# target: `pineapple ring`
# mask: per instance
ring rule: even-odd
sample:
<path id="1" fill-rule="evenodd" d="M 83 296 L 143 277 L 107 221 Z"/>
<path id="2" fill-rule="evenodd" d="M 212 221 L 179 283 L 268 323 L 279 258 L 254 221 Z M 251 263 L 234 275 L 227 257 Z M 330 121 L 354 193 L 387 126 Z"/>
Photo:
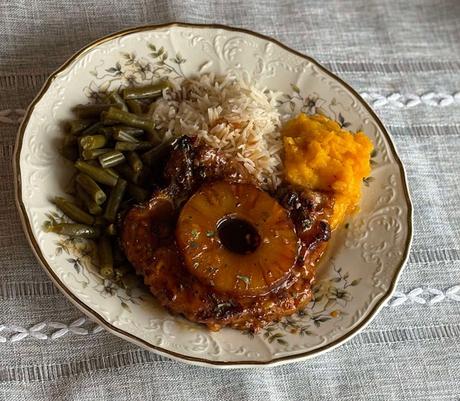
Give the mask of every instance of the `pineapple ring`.
<path id="1" fill-rule="evenodd" d="M 186 267 L 191 274 L 220 292 L 246 296 L 263 295 L 277 287 L 288 278 L 293 267 L 296 263 L 299 249 L 299 242 L 294 225 L 285 209 L 271 196 L 253 185 L 232 183 L 219 181 L 203 185 L 185 204 L 180 214 L 176 230 L 176 239 Z"/>

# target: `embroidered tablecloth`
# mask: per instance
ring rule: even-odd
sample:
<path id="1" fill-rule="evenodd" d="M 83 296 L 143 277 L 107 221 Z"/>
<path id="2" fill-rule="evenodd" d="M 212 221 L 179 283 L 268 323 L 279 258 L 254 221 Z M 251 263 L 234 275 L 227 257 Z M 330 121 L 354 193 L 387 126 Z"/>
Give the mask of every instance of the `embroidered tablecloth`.
<path id="1" fill-rule="evenodd" d="M 290 1 L 283 0 L 245 1 L 110 0 L 2 0 L 0 4 L 0 267 L 0 400 L 126 400 L 130 399 L 187 400 L 291 400 L 320 399 L 353 400 L 460 400 L 460 36 L 460 1 L 453 0 L 384 1 L 380 0 Z M 172 21 L 225 24 L 251 29 L 276 38 L 296 50 L 311 55 L 356 88 L 375 109 L 391 132 L 407 170 L 414 207 L 414 240 L 410 257 L 393 298 L 366 330 L 341 347 L 311 360 L 274 368 L 223 371 L 187 365 L 157 356 L 117 338 L 84 317 L 54 286 L 35 260 L 22 232 L 14 201 L 11 160 L 18 124 L 28 104 L 37 93 L 47 76 L 77 50 L 90 41 L 115 31 L 136 25 L 162 23 Z"/>

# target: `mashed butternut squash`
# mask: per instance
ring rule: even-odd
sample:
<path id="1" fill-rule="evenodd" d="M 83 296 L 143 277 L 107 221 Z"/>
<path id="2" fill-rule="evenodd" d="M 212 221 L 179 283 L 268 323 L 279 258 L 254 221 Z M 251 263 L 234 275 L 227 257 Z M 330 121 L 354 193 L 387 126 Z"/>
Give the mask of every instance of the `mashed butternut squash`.
<path id="1" fill-rule="evenodd" d="M 372 141 L 362 132 L 352 133 L 340 127 L 338 123 L 322 115 L 309 116 L 302 114 L 288 122 L 282 130 L 285 154 L 284 161 L 285 176 L 288 182 L 311 189 L 332 192 L 335 200 L 332 218 L 330 223 L 332 228 L 336 228 L 344 219 L 348 215 L 356 211 L 360 200 L 362 180 L 370 174 L 370 155 L 373 149 Z"/>

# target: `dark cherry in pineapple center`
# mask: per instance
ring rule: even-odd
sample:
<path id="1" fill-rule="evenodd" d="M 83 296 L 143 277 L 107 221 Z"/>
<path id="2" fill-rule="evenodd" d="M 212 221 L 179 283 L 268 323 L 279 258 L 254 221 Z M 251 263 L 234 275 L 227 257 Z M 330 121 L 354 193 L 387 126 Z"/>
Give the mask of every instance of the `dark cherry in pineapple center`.
<path id="1" fill-rule="evenodd" d="M 243 255 L 250 254 L 256 251 L 260 244 L 261 238 L 256 228 L 252 224 L 245 220 L 234 216 L 226 216 L 219 221 L 217 225 L 217 234 L 223 246 L 232 252 Z"/>

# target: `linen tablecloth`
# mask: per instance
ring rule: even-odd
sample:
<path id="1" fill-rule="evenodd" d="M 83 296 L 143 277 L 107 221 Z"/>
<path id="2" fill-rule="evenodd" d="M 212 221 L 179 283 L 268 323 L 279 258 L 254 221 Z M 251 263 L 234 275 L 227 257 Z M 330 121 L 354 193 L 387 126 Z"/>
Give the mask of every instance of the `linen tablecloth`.
<path id="1" fill-rule="evenodd" d="M 0 400 L 209 400 L 295 400 L 318 399 L 347 400 L 460 400 L 460 0 L 385 1 L 379 0 L 294 1 L 278 0 L 245 1 L 121 0 L 1 0 L 0 5 L 0 259 Z M 129 27 L 172 21 L 226 24 L 258 31 L 314 57 L 357 89 L 375 109 L 391 132 L 407 170 L 414 207 L 414 237 L 412 251 L 393 298 L 366 330 L 340 348 L 310 360 L 274 368 L 223 371 L 187 365 L 157 356 L 107 333 L 83 316 L 53 285 L 35 260 L 22 232 L 14 201 L 11 159 L 19 120 L 48 75 L 83 45 L 104 35 Z"/>

